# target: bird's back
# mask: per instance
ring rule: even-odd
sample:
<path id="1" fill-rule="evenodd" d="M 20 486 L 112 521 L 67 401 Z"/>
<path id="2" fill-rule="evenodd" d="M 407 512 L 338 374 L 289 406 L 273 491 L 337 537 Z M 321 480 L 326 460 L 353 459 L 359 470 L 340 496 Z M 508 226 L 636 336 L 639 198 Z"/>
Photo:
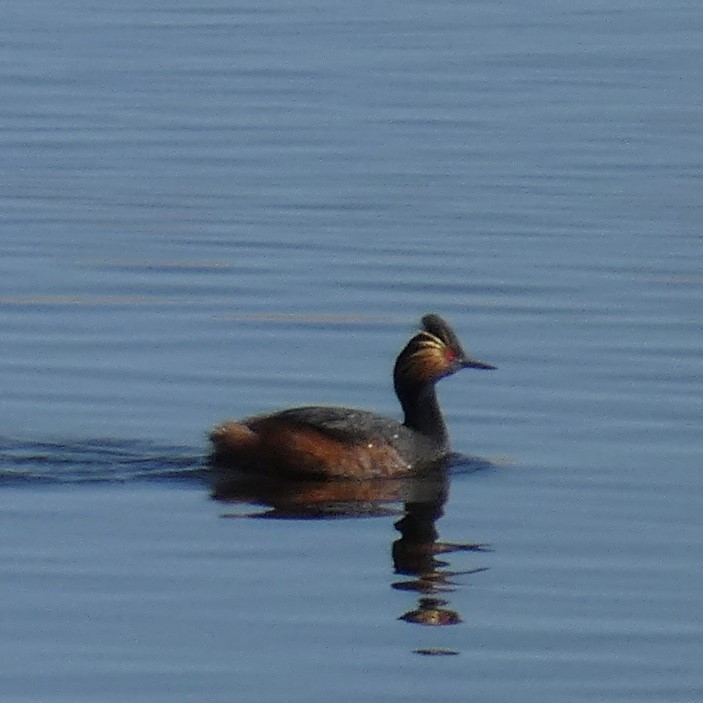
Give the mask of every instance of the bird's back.
<path id="1" fill-rule="evenodd" d="M 240 421 L 226 423 L 216 428 L 211 435 L 214 447 L 214 458 L 243 470 L 294 476 L 299 475 L 345 478 L 396 476 L 409 473 L 416 466 L 438 459 L 441 453 L 423 441 L 422 437 L 399 422 L 367 411 L 340 407 L 309 406 L 289 409 L 273 414 L 250 417 Z"/>

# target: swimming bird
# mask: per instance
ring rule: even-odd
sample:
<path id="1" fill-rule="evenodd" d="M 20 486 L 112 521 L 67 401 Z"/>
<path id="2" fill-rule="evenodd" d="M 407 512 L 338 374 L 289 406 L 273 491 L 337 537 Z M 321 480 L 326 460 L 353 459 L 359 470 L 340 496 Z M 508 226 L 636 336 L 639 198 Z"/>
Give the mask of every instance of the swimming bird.
<path id="1" fill-rule="evenodd" d="M 259 415 L 218 425 L 210 433 L 213 464 L 221 469 L 281 477 L 362 479 L 404 476 L 434 464 L 449 454 L 450 444 L 447 429 L 437 399 L 435 384 L 441 379 L 465 368 L 492 370 L 496 367 L 468 356 L 450 325 L 436 313 L 422 317 L 420 330 L 407 343 L 398 356 L 393 371 L 394 388 L 404 414 L 402 422 L 363 410 L 340 407 L 312 406 L 292 408 L 271 414 Z"/>

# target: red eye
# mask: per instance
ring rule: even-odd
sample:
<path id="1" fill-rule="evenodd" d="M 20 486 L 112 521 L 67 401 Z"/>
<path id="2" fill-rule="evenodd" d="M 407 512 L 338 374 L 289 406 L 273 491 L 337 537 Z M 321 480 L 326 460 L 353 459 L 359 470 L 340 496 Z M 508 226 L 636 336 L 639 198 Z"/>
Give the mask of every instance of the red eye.
<path id="1" fill-rule="evenodd" d="M 450 363 L 456 360 L 458 356 L 456 352 L 454 350 L 450 349 L 446 349 L 445 352 L 445 360 Z"/>

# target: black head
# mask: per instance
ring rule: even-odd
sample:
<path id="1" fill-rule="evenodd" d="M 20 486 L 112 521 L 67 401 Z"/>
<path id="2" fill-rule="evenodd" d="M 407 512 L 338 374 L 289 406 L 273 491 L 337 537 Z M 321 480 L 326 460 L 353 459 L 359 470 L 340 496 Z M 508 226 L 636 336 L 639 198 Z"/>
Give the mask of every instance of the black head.
<path id="1" fill-rule="evenodd" d="M 433 383 L 464 368 L 474 368 L 492 370 L 496 367 L 470 357 L 463 348 L 455 332 L 442 317 L 435 314 L 428 314 L 421 319 L 421 331 L 410 340 L 397 359 L 394 371 L 394 378 L 396 385 L 419 384 Z"/>

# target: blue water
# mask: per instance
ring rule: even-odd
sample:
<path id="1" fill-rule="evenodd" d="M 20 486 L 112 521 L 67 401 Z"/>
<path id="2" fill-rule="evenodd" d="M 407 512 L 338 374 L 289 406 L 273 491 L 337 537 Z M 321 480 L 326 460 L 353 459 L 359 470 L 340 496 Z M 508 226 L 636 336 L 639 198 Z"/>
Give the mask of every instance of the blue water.
<path id="1" fill-rule="evenodd" d="M 3 701 L 400 701 L 696 701 L 703 698 L 702 445 L 703 174 L 703 8 L 689 2 L 389 3 L 359 6 L 346 3 L 109 3 L 100 0 L 60 5 L 40 1 L 6 8 L 0 27 L 0 594 L 0 692 Z M 429 481 L 340 488 L 302 486 L 264 492 L 256 485 L 220 493 L 204 467 L 207 429 L 220 420 L 297 404 L 334 403 L 399 415 L 390 380 L 392 362 L 423 313 L 446 315 L 471 353 L 499 366 L 493 374 L 466 371 L 441 383 L 439 391 L 456 451 L 474 458 Z"/>

